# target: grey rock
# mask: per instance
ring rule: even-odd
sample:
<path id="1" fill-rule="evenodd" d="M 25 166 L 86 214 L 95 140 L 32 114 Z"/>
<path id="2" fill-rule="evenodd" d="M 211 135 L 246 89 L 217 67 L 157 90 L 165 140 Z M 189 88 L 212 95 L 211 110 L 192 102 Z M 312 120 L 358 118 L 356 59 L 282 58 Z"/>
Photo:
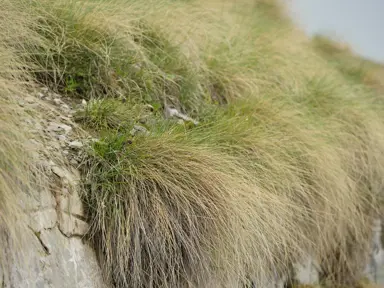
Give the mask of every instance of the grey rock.
<path id="1" fill-rule="evenodd" d="M 25 98 L 25 101 L 30 104 L 34 103 L 35 102 L 35 98 L 31 96 L 29 96 Z"/>
<path id="2" fill-rule="evenodd" d="M 130 132 L 131 135 L 134 136 L 140 134 L 148 135 L 149 134 L 148 130 L 144 127 L 139 125 L 134 125 L 134 126 Z"/>
<path id="3" fill-rule="evenodd" d="M 40 92 L 35 95 L 40 98 L 40 99 L 44 97 L 45 95 L 42 93 Z"/>
<path id="4" fill-rule="evenodd" d="M 199 123 L 199 122 L 184 114 L 178 111 L 177 109 L 166 106 L 165 109 L 165 114 L 166 118 L 170 118 L 174 117 L 184 120 L 182 121 L 191 122 L 195 125 L 198 125 Z"/>
<path id="5" fill-rule="evenodd" d="M 38 288 L 42 287 L 47 288 L 105 288 L 110 287 L 102 280 L 102 275 L 93 250 L 79 238 L 68 238 L 64 235 L 56 227 L 49 230 L 43 230 L 38 235 L 27 229 L 22 238 L 23 243 L 18 247 L 11 243 L 5 242 L 2 248 L 8 251 L 17 249 L 21 257 L 8 257 L 8 262 L 5 268 L 0 270 L 1 278 L 3 282 L 2 287 Z"/>
<path id="6" fill-rule="evenodd" d="M 18 101 L 18 105 L 21 107 L 24 107 L 25 106 L 25 102 L 23 101 Z"/>
<path id="7" fill-rule="evenodd" d="M 307 255 L 303 260 L 299 262 L 294 265 L 295 271 L 295 277 L 297 281 L 301 284 L 306 285 L 315 285 L 319 283 L 319 272 L 320 270 L 319 265 L 314 258 L 309 255 Z"/>
<path id="8" fill-rule="evenodd" d="M 50 122 L 48 127 L 47 128 L 48 131 L 59 132 L 65 132 L 63 133 L 67 134 L 72 131 L 72 127 L 68 125 L 60 123 Z"/>
<path id="9" fill-rule="evenodd" d="M 29 225 L 33 231 L 38 232 L 42 231 L 44 229 L 49 229 L 53 228 L 56 224 L 57 220 L 57 214 L 55 208 L 50 208 L 52 209 L 41 210 L 34 212 L 30 215 L 30 220 Z"/>
<path id="10" fill-rule="evenodd" d="M 56 135 L 56 139 L 60 141 L 61 142 L 65 142 L 67 139 L 65 135 L 61 134 L 60 135 Z"/>
<path id="11" fill-rule="evenodd" d="M 64 235 L 68 237 L 79 236 L 84 236 L 87 232 L 89 228 L 89 227 L 88 223 L 72 215 L 62 212 L 59 218 L 59 226 L 60 230 Z"/>
<path id="12" fill-rule="evenodd" d="M 56 201 L 52 193 L 47 189 L 42 189 L 39 194 L 25 193 L 25 197 L 19 197 L 20 202 L 19 202 L 24 211 L 29 211 L 33 212 L 40 211 L 48 209 L 54 209 L 56 205 Z"/>
<path id="13" fill-rule="evenodd" d="M 71 110 L 69 106 L 66 104 L 62 104 L 60 107 L 60 108 L 63 112 L 67 113 Z"/>
<path id="14" fill-rule="evenodd" d="M 25 119 L 24 122 L 30 126 L 34 125 L 33 124 L 31 119 Z"/>
<path id="15" fill-rule="evenodd" d="M 43 189 L 39 194 L 40 197 L 39 198 L 40 209 L 47 208 L 54 208 L 56 205 L 56 201 L 51 191 L 47 190 L 48 189 Z"/>
<path id="16" fill-rule="evenodd" d="M 384 250 L 382 246 L 381 240 L 382 232 L 382 220 L 378 218 L 373 221 L 372 226 L 372 235 L 371 250 L 368 261 L 364 273 L 367 277 L 369 279 L 373 282 L 379 284 L 384 284 Z"/>
<path id="17" fill-rule="evenodd" d="M 69 180 L 73 180 L 73 178 L 69 171 L 56 165 L 51 167 L 52 171 L 52 172 L 58 176 L 63 179 Z"/>
<path id="18" fill-rule="evenodd" d="M 81 217 L 85 217 L 85 216 L 81 199 L 77 191 L 73 191 L 73 193 L 67 193 L 61 194 L 58 198 L 59 205 L 60 211 L 61 211 L 70 215 L 73 214 Z"/>
<path id="19" fill-rule="evenodd" d="M 83 146 L 82 142 L 78 141 L 73 141 L 69 143 L 69 147 L 73 149 L 79 149 L 83 147 Z"/>
<path id="20" fill-rule="evenodd" d="M 53 101 L 56 105 L 59 105 L 63 103 L 61 99 L 59 98 L 54 98 Z"/>

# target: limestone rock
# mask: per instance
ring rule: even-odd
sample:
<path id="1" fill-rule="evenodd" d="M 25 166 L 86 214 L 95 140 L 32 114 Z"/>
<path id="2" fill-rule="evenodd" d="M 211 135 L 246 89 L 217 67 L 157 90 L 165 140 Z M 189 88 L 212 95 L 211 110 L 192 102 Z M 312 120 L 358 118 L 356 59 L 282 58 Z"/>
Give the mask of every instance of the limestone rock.
<path id="1" fill-rule="evenodd" d="M 373 282 L 379 284 L 384 284 L 384 250 L 382 246 L 381 240 L 382 234 L 382 220 L 378 218 L 373 221 L 372 228 L 373 233 L 372 238 L 371 251 L 369 259 L 364 272 L 368 279 Z"/>
<path id="2" fill-rule="evenodd" d="M 79 141 L 73 141 L 69 143 L 69 147 L 73 149 L 79 149 L 83 147 L 83 143 Z"/>
<path id="3" fill-rule="evenodd" d="M 37 96 L 38 97 L 41 99 L 45 96 L 43 93 L 39 92 L 36 94 Z"/>
<path id="4" fill-rule="evenodd" d="M 67 178 L 68 176 L 68 172 L 62 168 L 58 166 L 57 167 L 56 165 L 51 168 L 53 173 L 60 177 L 61 178 Z"/>
<path id="5" fill-rule="evenodd" d="M 72 193 L 62 194 L 58 197 L 60 211 L 61 211 L 70 215 L 76 215 L 81 217 L 85 217 L 82 202 L 80 197 L 76 190 Z"/>
<path id="6" fill-rule="evenodd" d="M 56 136 L 57 140 L 58 140 L 63 143 L 64 142 L 67 140 L 66 136 L 61 134 L 62 135 L 58 135 Z"/>
<path id="7" fill-rule="evenodd" d="M 63 103 L 61 99 L 59 98 L 54 98 L 53 101 L 56 105 L 61 105 L 59 104 Z"/>
<path id="8" fill-rule="evenodd" d="M 34 103 L 35 102 L 35 98 L 31 96 L 29 96 L 25 98 L 25 101 L 30 104 Z"/>
<path id="9" fill-rule="evenodd" d="M 134 125 L 133 129 L 130 132 L 131 135 L 134 136 L 139 134 L 143 134 L 145 135 L 149 134 L 148 130 L 144 127 L 139 125 Z"/>
<path id="10" fill-rule="evenodd" d="M 68 125 L 60 123 L 50 122 L 48 127 L 47 128 L 48 131 L 57 132 L 65 132 L 63 133 L 67 134 L 72 131 L 72 127 Z"/>
<path id="11" fill-rule="evenodd" d="M 30 215 L 30 220 L 29 225 L 33 231 L 38 232 L 39 232 L 45 229 L 49 229 L 53 228 L 56 224 L 57 220 L 57 214 L 55 209 L 53 208 L 49 208 L 51 209 L 41 210 L 34 212 Z"/>
<path id="12" fill-rule="evenodd" d="M 306 285 L 315 285 L 319 283 L 319 266 L 315 259 L 309 255 L 307 255 L 307 257 L 295 265 L 294 264 L 295 272 L 295 277 L 297 281 L 301 284 Z"/>
<path id="13" fill-rule="evenodd" d="M 8 261 L 7 266 L 0 270 L 0 281 L 1 287 L 10 288 L 16 287 L 25 288 L 103 288 L 109 287 L 104 283 L 101 272 L 96 259 L 95 254 L 91 248 L 79 238 L 66 238 L 56 227 L 50 230 L 43 230 L 40 234 L 35 234 L 29 230 L 25 231 L 23 242 L 19 249 L 21 258 L 13 257 L 8 257 Z M 17 247 L 10 247 L 11 243 L 5 243 L 6 247 L 1 247 L 7 251 L 14 250 Z"/>
<path id="14" fill-rule="evenodd" d="M 186 122 L 191 122 L 195 125 L 198 125 L 199 123 L 199 122 L 184 114 L 177 110 L 177 109 L 166 106 L 165 109 L 165 114 L 166 118 L 170 118 L 175 117 L 180 119 Z"/>
<path id="15" fill-rule="evenodd" d="M 54 165 L 51 166 L 51 169 L 53 173 L 62 179 L 63 183 L 66 183 L 70 185 L 75 186 L 79 178 L 79 176 L 75 175 L 65 168 L 54 164 Z"/>
<path id="16" fill-rule="evenodd" d="M 64 235 L 68 237 L 79 236 L 84 236 L 87 232 L 89 227 L 87 223 L 84 221 L 72 215 L 70 215 L 66 213 L 61 213 L 59 220 L 59 226 L 60 230 Z"/>

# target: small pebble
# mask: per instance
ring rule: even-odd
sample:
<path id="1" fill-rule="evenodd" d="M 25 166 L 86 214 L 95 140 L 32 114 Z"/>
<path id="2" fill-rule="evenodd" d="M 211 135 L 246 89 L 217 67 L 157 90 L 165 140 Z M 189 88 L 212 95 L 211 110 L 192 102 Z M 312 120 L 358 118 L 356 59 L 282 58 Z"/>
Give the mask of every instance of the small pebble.
<path id="1" fill-rule="evenodd" d="M 25 98 L 26 102 L 29 102 L 27 103 L 31 104 L 35 102 L 35 98 L 31 96 Z"/>
<path id="2" fill-rule="evenodd" d="M 69 143 L 69 147 L 73 149 L 79 149 L 84 146 L 83 145 L 80 141 L 79 141 L 73 141 Z"/>
<path id="3" fill-rule="evenodd" d="M 53 99 L 53 101 L 56 105 L 60 105 L 62 102 L 62 100 L 58 98 L 54 98 L 56 99 Z"/>

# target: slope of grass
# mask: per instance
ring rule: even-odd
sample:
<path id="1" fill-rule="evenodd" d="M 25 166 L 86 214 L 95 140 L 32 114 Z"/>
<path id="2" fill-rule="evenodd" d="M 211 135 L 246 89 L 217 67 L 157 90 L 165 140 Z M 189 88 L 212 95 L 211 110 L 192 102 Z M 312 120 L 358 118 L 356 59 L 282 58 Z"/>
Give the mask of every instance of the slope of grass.
<path id="1" fill-rule="evenodd" d="M 23 66 L 24 75 L 78 101 L 85 98 L 88 102 L 84 110 L 78 112 L 75 119 L 100 140 L 90 146 L 82 167 L 84 192 L 82 196 L 91 226 L 89 236 L 100 257 L 105 274 L 116 287 L 241 287 L 254 283 L 262 285 L 277 274 L 283 275 L 303 254 L 310 253 L 320 260 L 323 278 L 336 284 L 353 285 L 359 278 L 360 266 L 367 251 L 371 218 L 376 215 L 382 195 L 384 168 L 384 128 L 380 95 L 364 86 L 360 76 L 346 79 L 350 69 L 331 60 L 332 52 L 319 53 L 319 49 L 291 25 L 278 2 L 261 0 L 253 1 L 175 1 L 97 0 L 75 1 L 18 0 L 4 2 L 5 16 L 23 19 L 5 30 L 7 48 Z M 200 121 L 198 125 L 165 116 L 171 107 Z M 148 133 L 131 133 L 135 125 L 141 125 Z"/>
<path id="2" fill-rule="evenodd" d="M 349 47 L 340 45 L 333 40 L 321 35 L 317 35 L 313 40 L 313 45 L 316 50 L 320 52 L 322 56 L 328 60 L 339 70 L 346 76 L 350 78 L 352 82 L 358 82 L 379 89 L 382 93 L 384 84 L 382 81 L 384 73 L 384 68 L 382 64 L 373 62 L 372 60 L 366 59 L 354 54 Z"/>

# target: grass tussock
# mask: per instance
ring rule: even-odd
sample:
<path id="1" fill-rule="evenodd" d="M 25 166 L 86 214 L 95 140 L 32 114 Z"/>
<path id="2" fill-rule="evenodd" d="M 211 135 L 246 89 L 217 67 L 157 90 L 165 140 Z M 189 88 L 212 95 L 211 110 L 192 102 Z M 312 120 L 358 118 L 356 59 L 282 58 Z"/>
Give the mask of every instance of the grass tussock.
<path id="1" fill-rule="evenodd" d="M 377 83 L 355 67 L 347 53 L 321 39 L 311 42 L 291 25 L 276 1 L 173 1 L 169 0 L 155 1 L 72 1 L 5 1 L 6 16 L 23 20 L 6 30 L 20 37 L 7 36 L 6 47 L 22 65 L 24 75 L 74 99 L 86 99 L 87 103 L 75 118 L 99 140 L 92 144 L 82 166 L 84 192 L 82 196 L 91 226 L 90 237 L 98 252 L 105 274 L 116 287 L 239 287 L 256 284 L 263 285 L 277 275 L 282 275 L 307 252 L 317 257 L 322 267 L 322 278 L 337 285 L 351 285 L 358 282 L 361 263 L 367 252 L 370 234 L 370 223 L 382 204 L 384 164 L 384 123 L 380 112 L 383 106 Z M 197 126 L 169 116 L 170 107 L 199 121 Z M 138 124 L 148 133 L 130 133 Z"/>

